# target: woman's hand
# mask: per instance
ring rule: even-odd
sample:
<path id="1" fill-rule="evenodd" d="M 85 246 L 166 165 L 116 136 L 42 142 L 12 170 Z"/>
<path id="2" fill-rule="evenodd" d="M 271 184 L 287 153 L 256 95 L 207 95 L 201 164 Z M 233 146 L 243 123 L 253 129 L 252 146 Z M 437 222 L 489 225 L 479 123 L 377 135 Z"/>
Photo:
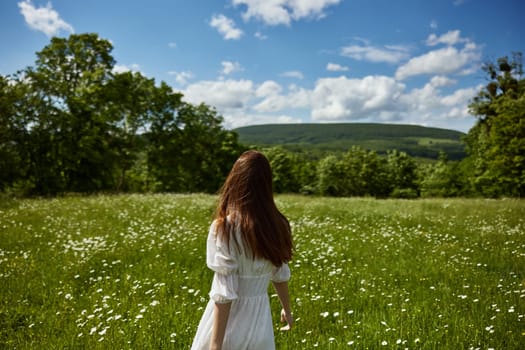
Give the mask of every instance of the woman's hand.
<path id="1" fill-rule="evenodd" d="M 220 345 L 215 344 L 211 344 L 210 346 L 210 350 L 222 350 L 222 346 Z"/>
<path id="2" fill-rule="evenodd" d="M 294 322 L 293 317 L 291 313 L 292 312 L 288 313 L 283 308 L 281 311 L 281 322 L 285 322 L 288 324 L 280 328 L 281 331 L 287 331 L 292 329 Z"/>

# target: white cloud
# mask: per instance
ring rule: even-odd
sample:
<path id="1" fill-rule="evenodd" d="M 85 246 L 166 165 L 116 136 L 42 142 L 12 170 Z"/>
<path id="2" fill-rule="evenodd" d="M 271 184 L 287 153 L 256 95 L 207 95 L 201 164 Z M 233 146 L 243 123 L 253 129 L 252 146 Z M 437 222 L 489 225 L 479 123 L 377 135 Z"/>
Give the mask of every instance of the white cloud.
<path id="1" fill-rule="evenodd" d="M 339 65 L 340 64 L 332 63 L 328 63 L 326 67 L 327 70 L 330 71 L 336 72 L 347 71 L 349 70 L 348 67 Z"/>
<path id="2" fill-rule="evenodd" d="M 122 73 L 131 71 L 132 72 L 137 72 L 141 73 L 140 68 L 141 67 L 137 64 L 125 65 L 121 65 L 117 64 L 113 67 L 112 72 L 115 73 Z"/>
<path id="3" fill-rule="evenodd" d="M 259 113 L 268 113 L 277 112 L 288 109 L 290 107 L 289 102 L 285 95 L 273 94 L 275 95 L 266 96 L 266 98 L 253 106 L 253 110 Z"/>
<path id="4" fill-rule="evenodd" d="M 175 71 L 171 71 L 167 74 L 175 76 L 175 81 L 180 85 L 186 85 L 190 79 L 192 79 L 194 76 L 192 72 L 188 71 L 177 72 Z"/>
<path id="5" fill-rule="evenodd" d="M 349 79 L 345 77 L 326 79 L 320 79 L 311 93 L 310 102 L 311 118 L 317 122 L 335 121 L 401 122 L 408 124 L 416 124 L 458 129 L 466 131 L 472 123 L 473 117 L 469 115 L 468 108 L 469 103 L 482 86 L 453 90 L 448 94 L 444 94 L 441 89 L 445 87 L 449 88 L 457 82 L 444 76 L 436 76 L 432 78 L 422 87 L 406 91 L 406 86 L 389 77 L 383 76 L 369 76 L 362 79 Z"/>
<path id="6" fill-rule="evenodd" d="M 463 49 L 459 50 L 451 46 L 429 52 L 423 55 L 411 59 L 405 64 L 399 67 L 395 74 L 396 79 L 402 80 L 412 76 L 424 74 L 448 74 L 457 72 L 467 66 L 477 62 L 480 58 L 480 51 L 474 43 L 468 43 Z"/>
<path id="7" fill-rule="evenodd" d="M 224 117 L 226 128 L 233 128 L 248 125 L 272 123 L 301 123 L 301 118 L 292 116 L 282 111 L 295 105 L 302 92 L 292 86 L 287 92 L 296 100 L 281 104 L 276 108 L 256 108 L 256 104 L 262 100 L 271 103 L 272 99 L 284 99 L 281 95 L 282 87 L 274 81 L 265 81 L 257 87 L 251 80 L 218 80 L 216 81 L 202 81 L 191 84 L 181 91 L 183 93 L 185 101 L 196 104 L 205 103 L 216 108 L 219 113 Z M 270 113 L 277 110 L 277 113 Z"/>
<path id="8" fill-rule="evenodd" d="M 435 76 L 431 78 L 430 82 L 431 86 L 435 87 L 439 87 L 448 86 L 456 84 L 456 80 L 443 76 Z"/>
<path id="9" fill-rule="evenodd" d="M 356 120 L 379 115 L 382 113 L 386 118 L 392 117 L 398 108 L 398 100 L 400 96 L 405 88 L 404 84 L 399 83 L 390 77 L 382 76 L 368 76 L 362 79 L 349 79 L 343 76 L 336 78 L 324 78 L 318 80 L 312 94 L 312 106 L 311 115 L 312 119 L 320 121 Z"/>
<path id="10" fill-rule="evenodd" d="M 430 23 L 429 25 L 431 27 L 429 28 L 436 29 L 438 28 L 438 24 L 436 20 L 434 18 Z"/>
<path id="11" fill-rule="evenodd" d="M 248 80 L 221 80 L 217 81 L 202 81 L 191 84 L 183 91 L 185 98 L 188 102 L 196 104 L 205 103 L 215 107 L 220 111 L 228 111 L 234 109 L 239 109 L 243 110 L 248 107 L 248 102 L 252 99 L 255 93 L 253 81 Z"/>
<path id="12" fill-rule="evenodd" d="M 445 96 L 441 98 L 441 103 L 445 106 L 450 107 L 459 106 L 463 106 L 467 107 L 473 97 L 477 95 L 481 88 L 481 86 L 477 86 L 479 87 L 461 89 L 455 90 L 452 94 Z M 466 116 L 466 112 L 465 114 L 462 116 Z"/>
<path id="13" fill-rule="evenodd" d="M 235 113 L 232 113 L 224 115 L 225 124 L 227 128 L 235 128 L 248 125 L 273 124 L 283 124 L 298 123 L 302 123 L 302 119 L 300 118 L 284 114 L 273 115 L 271 114 L 257 114 Z"/>
<path id="14" fill-rule="evenodd" d="M 222 69 L 222 74 L 227 75 L 237 71 L 242 71 L 242 69 L 241 65 L 237 62 L 226 61 L 222 61 L 221 64 L 223 68 Z"/>
<path id="15" fill-rule="evenodd" d="M 269 25 L 289 25 L 292 20 L 299 20 L 303 18 L 321 18 L 325 16 L 324 12 L 327 7 L 338 4 L 341 0 L 231 0 L 235 6 L 242 5 L 246 6 L 246 10 L 242 15 L 245 20 L 249 20 L 253 18 L 260 20 Z"/>
<path id="16" fill-rule="evenodd" d="M 253 35 L 258 39 L 261 40 L 266 40 L 268 37 L 262 33 L 258 31 Z"/>
<path id="17" fill-rule="evenodd" d="M 49 2 L 46 7 L 41 7 L 37 8 L 32 4 L 31 0 L 26 0 L 18 3 L 22 15 L 30 28 L 43 32 L 49 37 L 57 35 L 62 30 L 70 33 L 74 33 L 73 27 L 62 19 L 58 13 L 52 7 L 51 3 Z"/>
<path id="18" fill-rule="evenodd" d="M 336 5 L 341 1 L 339 0 L 291 0 L 287 1 L 287 5 L 292 11 L 292 15 L 293 19 L 297 20 L 303 18 L 310 17 L 314 17 L 321 18 L 325 16 L 324 9 L 329 6 Z M 259 0 L 264 1 L 266 0 Z"/>
<path id="19" fill-rule="evenodd" d="M 451 46 L 461 42 L 465 42 L 466 40 L 461 38 L 459 30 L 454 30 L 446 33 L 438 37 L 436 34 L 430 34 L 426 41 L 426 44 L 430 46 L 434 46 L 440 44 L 440 43 Z"/>
<path id="20" fill-rule="evenodd" d="M 250 80 L 226 80 L 222 78 L 212 81 L 202 81 L 189 84 L 182 92 L 186 101 L 196 104 L 203 102 L 215 107 L 224 118 L 226 127 L 231 128 L 247 125 L 271 123 L 296 123 L 310 120 L 316 122 L 344 122 L 355 121 L 378 122 L 398 122 L 458 129 L 466 131 L 474 118 L 468 114 L 468 104 L 482 86 L 454 89 L 456 80 L 444 75 L 433 75 L 423 86 L 407 90 L 406 84 L 387 76 L 367 76 L 363 78 L 333 77 L 319 78 L 311 89 L 292 84 L 286 87 L 273 80 L 268 80 L 258 84 Z"/>
<path id="21" fill-rule="evenodd" d="M 298 71 L 288 71 L 283 73 L 282 72 L 281 76 L 291 78 L 300 79 L 304 79 L 304 76 L 302 72 Z"/>
<path id="22" fill-rule="evenodd" d="M 276 82 L 271 80 L 263 82 L 257 89 L 256 92 L 256 96 L 259 97 L 264 97 L 277 95 L 282 91 L 282 87 Z"/>
<path id="23" fill-rule="evenodd" d="M 429 113 L 434 110 L 437 110 L 439 106 L 439 99 L 437 87 L 431 83 L 427 83 L 421 88 L 414 88 L 409 92 L 400 97 L 400 103 L 403 107 L 404 111 L 408 114 L 417 114 L 423 118 L 427 118 Z"/>
<path id="24" fill-rule="evenodd" d="M 169 42 L 168 45 L 168 47 L 173 48 L 177 48 L 177 44 L 174 42 Z"/>
<path id="25" fill-rule="evenodd" d="M 242 30 L 235 27 L 234 21 L 221 14 L 219 15 L 214 15 L 210 22 L 210 26 L 218 30 L 218 32 L 222 35 L 225 40 L 235 40 L 239 39 L 243 34 Z"/>
<path id="26" fill-rule="evenodd" d="M 477 62 L 473 62 L 473 64 L 469 67 L 467 67 L 459 72 L 458 71 L 458 75 L 464 75 L 462 76 L 469 75 L 470 75 L 478 71 L 481 67 L 482 66 L 481 63 L 476 61 Z"/>
<path id="27" fill-rule="evenodd" d="M 443 127 L 450 127 L 446 125 L 451 121 L 465 120 L 471 117 L 468 111 L 468 105 L 473 97 L 474 97 L 482 86 L 454 90 L 451 94 L 444 95 L 440 88 L 444 86 L 449 86 L 455 84 L 455 81 L 441 76 L 435 76 L 426 84 L 421 88 L 415 88 L 400 98 L 400 102 L 404 107 L 404 116 L 412 118 L 419 124 L 441 125 Z"/>
<path id="28" fill-rule="evenodd" d="M 304 109 L 310 107 L 311 97 L 311 91 L 292 85 L 288 89 L 287 94 L 280 94 L 275 91 L 266 95 L 262 101 L 253 106 L 253 110 L 264 113 L 277 112 L 290 109 Z"/>
<path id="29" fill-rule="evenodd" d="M 381 47 L 370 46 L 367 42 L 362 45 L 351 45 L 341 48 L 341 55 L 343 56 L 352 58 L 358 60 L 376 62 L 397 63 L 409 57 L 409 52 L 408 48 L 401 46 L 393 46 L 393 45 Z"/>

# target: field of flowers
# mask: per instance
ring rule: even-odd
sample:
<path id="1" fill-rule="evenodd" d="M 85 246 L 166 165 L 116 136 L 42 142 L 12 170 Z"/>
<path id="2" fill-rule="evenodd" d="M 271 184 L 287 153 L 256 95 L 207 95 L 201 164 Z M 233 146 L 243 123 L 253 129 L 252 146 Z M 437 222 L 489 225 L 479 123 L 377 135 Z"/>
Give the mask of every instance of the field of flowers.
<path id="1" fill-rule="evenodd" d="M 270 288 L 272 308 L 275 316 L 277 349 L 523 349 L 525 344 L 525 202 L 521 200 L 441 199 L 407 201 L 402 200 L 347 199 L 277 196 L 276 201 L 280 209 L 291 220 L 296 247 L 290 283 L 296 326 L 291 332 L 278 332 L 278 300 Z M 205 240 L 217 197 L 206 195 L 165 195 L 74 196 L 50 199 L 7 200 L 0 202 L 0 349 L 188 349 L 207 300 L 212 275 L 205 265 Z"/>

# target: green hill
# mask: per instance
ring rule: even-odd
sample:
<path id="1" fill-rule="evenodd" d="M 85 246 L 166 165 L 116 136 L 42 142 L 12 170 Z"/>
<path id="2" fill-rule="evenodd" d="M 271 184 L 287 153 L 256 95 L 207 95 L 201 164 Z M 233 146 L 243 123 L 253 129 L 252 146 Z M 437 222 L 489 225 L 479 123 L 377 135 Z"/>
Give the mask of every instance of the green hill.
<path id="1" fill-rule="evenodd" d="M 460 159 L 466 156 L 461 139 L 465 134 L 459 131 L 414 125 L 383 124 L 371 123 L 344 123 L 340 124 L 272 124 L 248 126 L 234 129 L 239 135 L 239 139 L 243 144 L 262 147 L 269 146 L 281 146 L 288 150 L 318 153 L 339 152 L 344 152 L 353 146 L 358 146 L 384 154 L 388 150 L 396 149 L 405 152 L 414 157 L 418 157 L 436 159 L 441 151 L 445 152 L 450 159 Z"/>

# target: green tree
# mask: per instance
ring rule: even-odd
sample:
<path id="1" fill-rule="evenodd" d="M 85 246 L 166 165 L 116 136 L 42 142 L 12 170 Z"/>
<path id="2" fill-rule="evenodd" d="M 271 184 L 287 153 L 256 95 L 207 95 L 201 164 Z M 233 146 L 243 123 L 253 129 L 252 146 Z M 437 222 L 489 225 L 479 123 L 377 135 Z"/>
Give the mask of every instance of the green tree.
<path id="1" fill-rule="evenodd" d="M 27 86 L 20 82 L 8 77 L 0 76 L 0 191 L 5 190 L 21 180 L 25 177 L 27 170 L 27 163 L 24 159 L 25 151 L 24 145 L 28 139 L 25 125 L 24 116 L 19 113 L 18 104 L 23 99 L 26 94 Z"/>
<path id="2" fill-rule="evenodd" d="M 267 157 L 272 168 L 273 178 L 273 182 L 274 192 L 281 193 L 299 192 L 301 186 L 299 182 L 298 175 L 296 172 L 296 167 L 297 157 L 286 151 L 281 147 L 274 147 L 263 150 L 263 152 Z"/>
<path id="3" fill-rule="evenodd" d="M 238 143 L 237 133 L 222 128 L 223 118 L 212 108 L 203 104 L 196 106 L 182 101 L 182 95 L 163 82 L 158 84 L 138 73 L 113 73 L 115 61 L 111 55 L 112 45 L 106 40 L 101 39 L 95 34 L 74 34 L 67 38 L 52 38 L 51 43 L 38 53 L 35 67 L 29 67 L 12 77 L 0 77 L 0 164 L 2 171 L 0 178 L 0 191 L 9 187 L 22 187 L 26 193 L 51 194 L 68 191 L 85 192 L 104 190 L 153 190 L 193 192 L 197 191 L 216 192 L 234 161 L 244 148 Z"/>
<path id="4" fill-rule="evenodd" d="M 134 177 L 134 189 L 147 189 L 148 183 L 148 175 L 145 157 L 146 138 L 141 135 L 145 130 L 151 119 L 156 114 L 157 104 L 160 99 L 155 96 L 165 93 L 168 97 L 173 94 L 167 87 L 156 87 L 154 79 L 149 79 L 136 72 L 123 72 L 125 73 L 114 74 L 104 87 L 103 92 L 105 117 L 107 122 L 109 147 L 112 149 L 114 158 L 114 169 L 115 187 L 117 191 L 130 189 L 127 173 L 134 166 L 140 165 L 143 169 L 136 168 L 135 174 L 140 173 L 144 176 Z M 176 95 L 176 105 L 180 104 L 180 95 Z"/>
<path id="5" fill-rule="evenodd" d="M 217 192 L 224 181 L 231 167 L 244 148 L 239 144 L 237 134 L 224 128 L 222 124 L 223 119 L 214 108 L 204 104 L 196 105 L 184 103 L 178 112 L 177 122 L 181 131 L 179 140 L 181 149 L 177 155 L 181 158 L 179 172 L 182 176 L 181 190 L 193 192 L 200 191 L 211 193 Z"/>
<path id="6" fill-rule="evenodd" d="M 114 60 L 110 54 L 112 47 L 108 41 L 100 39 L 96 34 L 72 35 L 68 38 L 53 38 L 50 44 L 37 54 L 36 67 L 26 69 L 25 76 L 30 85 L 32 93 L 38 100 L 39 108 L 31 111 L 31 132 L 34 142 L 31 159 L 36 188 L 39 193 L 54 193 L 60 191 L 89 191 L 107 188 L 112 183 L 113 154 L 108 144 L 108 130 L 102 94 L 103 88 L 110 78 Z"/>
<path id="7" fill-rule="evenodd" d="M 338 196 L 371 196 L 384 197 L 388 195 L 390 190 L 387 181 L 384 161 L 373 151 L 369 151 L 357 146 L 354 146 L 339 158 L 334 155 L 330 155 L 324 158 L 320 161 L 317 169 L 318 187 L 319 193 L 323 195 Z"/>
<path id="8" fill-rule="evenodd" d="M 317 168 L 317 172 L 318 184 L 317 182 L 318 191 L 321 195 L 336 196 L 341 196 L 345 195 L 345 172 L 339 159 L 334 155 L 329 155 L 319 161 Z"/>
<path id="9" fill-rule="evenodd" d="M 446 153 L 440 152 L 438 161 L 432 164 L 423 164 L 421 170 L 421 195 L 427 197 L 452 197 L 466 194 L 464 180 L 460 163 L 449 161 Z"/>
<path id="10" fill-rule="evenodd" d="M 344 180 L 344 188 L 343 193 L 347 196 L 376 196 L 383 197 L 389 194 L 389 189 L 386 176 L 384 164 L 376 152 L 363 149 L 363 148 L 354 146 L 343 155 L 342 162 L 343 171 L 345 175 Z"/>
<path id="11" fill-rule="evenodd" d="M 489 77 L 489 82 L 478 94 L 469 106 L 472 113 L 478 117 L 477 122 L 469 132 L 465 139 L 470 157 L 473 158 L 474 172 L 472 178 L 473 187 L 481 194 L 493 197 L 503 195 L 521 197 L 525 195 L 525 141 L 525 82 L 523 78 L 522 57 L 521 53 L 514 53 L 512 58 L 504 57 L 498 59 L 496 63 L 485 64 L 483 68 Z"/>
<path id="12" fill-rule="evenodd" d="M 417 173 L 417 163 L 406 153 L 395 150 L 387 151 L 386 164 L 386 179 L 387 183 L 385 185 L 389 191 L 391 196 L 396 197 L 417 197 L 419 190 L 417 180 L 418 180 Z"/>
<path id="13" fill-rule="evenodd" d="M 158 95 L 157 112 L 151 117 L 151 128 L 149 134 L 149 148 L 148 152 L 149 166 L 157 184 L 156 190 L 186 192 L 202 191 L 207 192 L 216 192 L 225 178 L 235 160 L 243 150 L 242 146 L 238 143 L 237 134 L 224 129 L 222 125 L 223 119 L 214 109 L 204 104 L 196 106 L 180 101 L 180 95 L 165 92 Z M 170 88 L 165 85 L 162 90 Z"/>
<path id="14" fill-rule="evenodd" d="M 147 172 L 150 176 L 149 180 L 145 187 L 151 191 L 177 191 L 182 180 L 179 175 L 178 171 L 180 160 L 178 153 L 181 151 L 179 147 L 180 131 L 176 118 L 176 114 L 182 103 L 182 94 L 175 93 L 167 84 L 163 83 L 153 91 L 153 96 L 150 97 L 153 102 L 153 107 L 150 111 L 148 117 L 148 128 L 145 135 L 147 141 L 146 154 L 146 158 Z"/>
<path id="15" fill-rule="evenodd" d="M 491 147 L 487 155 L 489 159 L 488 168 L 489 177 L 495 178 L 501 189 L 502 194 L 506 195 L 523 197 L 525 194 L 525 87 L 524 80 L 522 80 L 521 95 L 515 98 L 503 98 L 499 99 L 493 104 L 498 117 L 493 119 L 490 135 L 490 141 Z"/>
<path id="16" fill-rule="evenodd" d="M 295 154 L 294 156 L 293 171 L 298 188 L 299 192 L 306 195 L 313 194 L 317 192 L 317 161 L 312 160 L 307 157 L 303 154 Z"/>

